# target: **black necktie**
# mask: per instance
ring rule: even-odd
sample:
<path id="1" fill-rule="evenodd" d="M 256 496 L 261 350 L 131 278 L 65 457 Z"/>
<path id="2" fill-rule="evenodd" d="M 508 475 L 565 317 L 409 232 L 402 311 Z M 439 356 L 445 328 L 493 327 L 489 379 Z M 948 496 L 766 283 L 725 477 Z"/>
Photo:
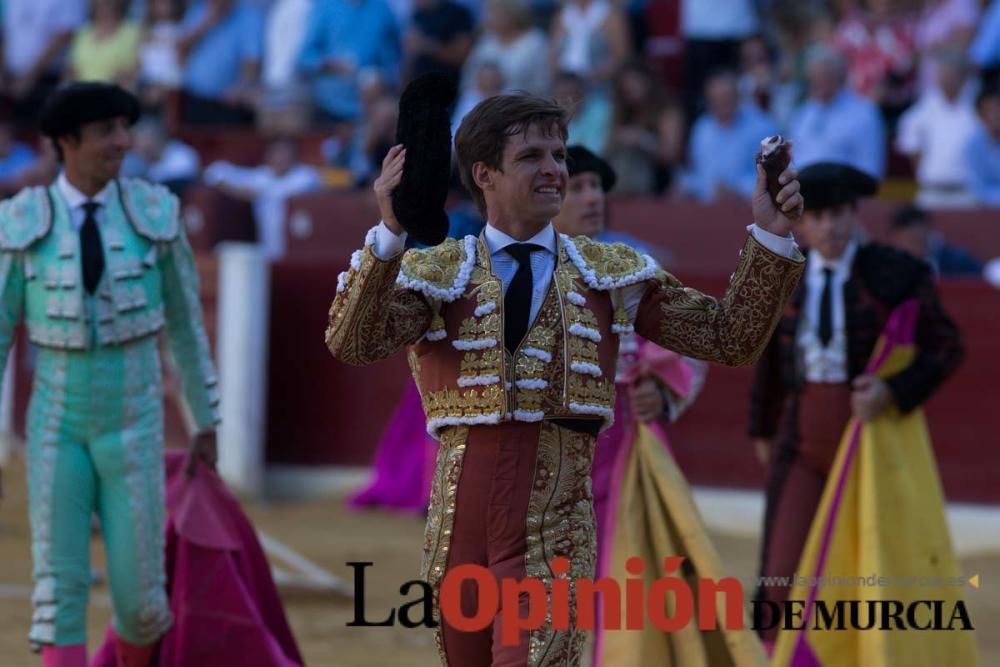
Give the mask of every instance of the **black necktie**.
<path id="1" fill-rule="evenodd" d="M 518 243 L 507 246 L 504 250 L 518 262 L 518 268 L 508 288 L 504 298 L 505 348 L 512 353 L 518 346 L 528 329 L 533 289 L 533 278 L 530 259 L 532 252 L 543 249 L 539 245 L 527 243 Z"/>
<path id="2" fill-rule="evenodd" d="M 824 282 L 821 295 L 818 332 L 819 338 L 823 346 L 826 347 L 832 338 L 832 322 L 833 318 L 832 305 L 832 285 L 833 269 L 828 267 L 823 269 L 824 275 Z"/>
<path id="3" fill-rule="evenodd" d="M 83 204 L 85 218 L 80 231 L 81 260 L 84 286 L 89 294 L 94 292 L 100 280 L 105 264 L 102 242 L 95 215 L 97 210 L 101 205 L 96 202 L 88 201 Z"/>

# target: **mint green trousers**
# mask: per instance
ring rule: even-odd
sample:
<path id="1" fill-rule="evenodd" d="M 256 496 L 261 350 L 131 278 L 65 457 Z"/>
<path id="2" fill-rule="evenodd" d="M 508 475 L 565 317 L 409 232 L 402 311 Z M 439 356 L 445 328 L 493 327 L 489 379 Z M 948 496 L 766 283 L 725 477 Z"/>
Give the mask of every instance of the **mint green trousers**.
<path id="1" fill-rule="evenodd" d="M 148 645 L 163 635 L 173 622 L 165 590 L 164 549 L 165 512 L 163 454 L 162 378 L 156 335 L 114 346 L 81 351 L 39 348 L 27 426 L 27 458 L 34 587 L 33 600 L 34 612 L 29 638 L 33 644 L 71 645 L 87 642 L 86 613 L 90 583 L 90 545 L 93 513 L 99 517 L 106 555 L 115 631 L 122 639 L 137 645 Z"/>

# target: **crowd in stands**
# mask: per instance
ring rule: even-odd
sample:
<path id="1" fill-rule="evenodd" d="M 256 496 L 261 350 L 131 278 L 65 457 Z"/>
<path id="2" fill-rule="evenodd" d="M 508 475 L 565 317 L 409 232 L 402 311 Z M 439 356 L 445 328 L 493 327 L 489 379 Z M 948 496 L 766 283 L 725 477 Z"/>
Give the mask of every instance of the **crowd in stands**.
<path id="1" fill-rule="evenodd" d="M 0 183 L 4 192 L 49 179 L 59 166 L 31 130 L 42 100 L 63 79 L 112 80 L 138 92 L 145 112 L 126 172 L 163 182 L 178 192 L 204 181 L 254 199 L 258 215 L 272 215 L 282 197 L 333 183 L 356 188 L 370 183 L 394 138 L 398 92 L 414 77 L 434 70 L 454 79 L 459 89 L 454 125 L 480 100 L 503 91 L 523 90 L 555 97 L 570 110 L 570 140 L 607 157 L 619 174 L 617 194 L 691 198 L 705 202 L 749 196 L 756 178 L 752 159 L 762 137 L 779 132 L 792 138 L 797 166 L 828 159 L 850 163 L 878 177 L 914 181 L 916 202 L 924 207 L 1000 206 L 1000 0 L 130 0 L 3 0 L 2 119 L 0 126 Z M 210 165 L 178 137 L 243 128 L 271 138 L 265 163 L 251 173 L 226 164 Z M 307 170 L 289 137 L 322 134 L 317 169 Z"/>

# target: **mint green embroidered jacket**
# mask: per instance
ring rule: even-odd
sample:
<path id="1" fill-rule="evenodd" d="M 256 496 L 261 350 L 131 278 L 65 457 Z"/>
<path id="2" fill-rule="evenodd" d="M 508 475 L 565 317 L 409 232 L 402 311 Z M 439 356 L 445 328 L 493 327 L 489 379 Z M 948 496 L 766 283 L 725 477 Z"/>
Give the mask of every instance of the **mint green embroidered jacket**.
<path id="1" fill-rule="evenodd" d="M 185 398 L 197 428 L 212 429 L 218 421 L 217 375 L 210 357 L 199 295 L 199 281 L 191 250 L 180 222 L 178 200 L 163 187 L 135 179 L 121 179 L 111 185 L 101 226 L 106 269 L 93 296 L 86 295 L 83 286 L 78 232 L 73 229 L 68 208 L 56 186 L 28 188 L 0 204 L 0 378 L 15 328 L 23 317 L 30 340 L 41 347 L 83 351 L 99 346 L 112 346 L 156 334 L 164 327 L 181 376 Z"/>

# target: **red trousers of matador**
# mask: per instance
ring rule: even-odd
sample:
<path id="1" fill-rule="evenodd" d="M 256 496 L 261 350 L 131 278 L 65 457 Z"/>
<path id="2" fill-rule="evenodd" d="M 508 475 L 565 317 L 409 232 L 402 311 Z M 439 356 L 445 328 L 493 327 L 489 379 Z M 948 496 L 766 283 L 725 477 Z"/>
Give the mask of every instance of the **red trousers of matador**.
<path id="1" fill-rule="evenodd" d="M 531 577 L 544 581 L 547 591 L 553 576 L 550 567 L 553 557 L 562 556 L 570 560 L 569 580 L 594 577 L 595 537 L 590 478 L 594 436 L 547 422 L 512 422 L 495 425 L 457 426 L 442 430 L 425 539 L 424 575 L 438 594 L 444 573 L 462 564 L 474 564 L 486 568 L 498 580 Z M 459 631 L 442 618 L 437 637 L 443 663 L 451 667 L 558 667 L 579 665 L 584 637 L 578 630 L 552 631 L 548 616 L 542 628 L 520 631 L 516 645 L 502 644 L 500 619 L 504 612 L 502 595 L 498 611 L 491 625 L 477 632 Z M 480 601 L 476 582 L 464 581 L 460 589 L 461 608 L 465 617 L 475 616 Z M 526 618 L 529 598 L 521 595 L 518 614 Z M 575 616 L 571 605 L 571 628 Z"/>

